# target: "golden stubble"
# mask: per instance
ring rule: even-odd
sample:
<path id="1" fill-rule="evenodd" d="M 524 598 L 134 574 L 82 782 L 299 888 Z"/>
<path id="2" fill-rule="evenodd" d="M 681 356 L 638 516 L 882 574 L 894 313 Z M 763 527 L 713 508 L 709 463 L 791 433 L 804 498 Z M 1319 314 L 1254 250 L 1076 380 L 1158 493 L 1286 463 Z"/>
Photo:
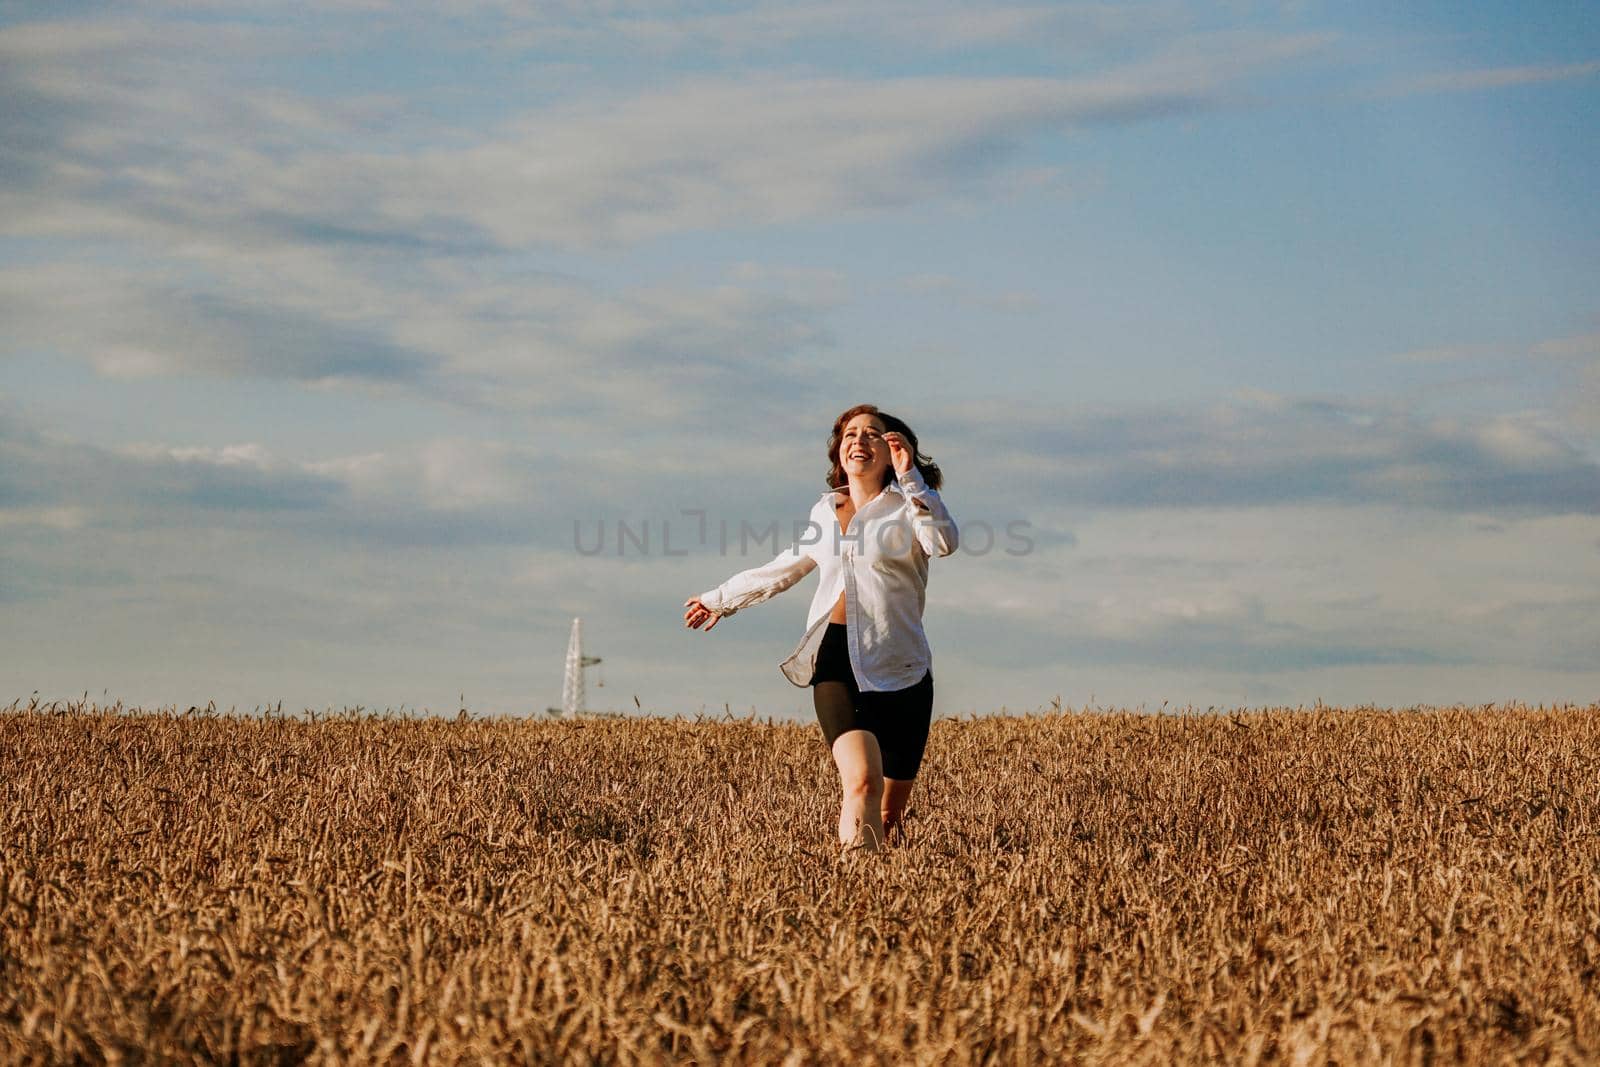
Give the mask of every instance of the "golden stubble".
<path id="1" fill-rule="evenodd" d="M 1294 709 L 1208 716 L 1088 712 L 936 721 L 903 837 L 883 856 L 837 851 L 837 778 L 815 726 L 754 721 L 413 719 L 353 714 L 316 719 L 149 712 L 73 703 L 0 712 L 0 1062 L 447 1062 L 1254 1063 L 1580 1062 L 1600 1055 L 1600 708 Z"/>

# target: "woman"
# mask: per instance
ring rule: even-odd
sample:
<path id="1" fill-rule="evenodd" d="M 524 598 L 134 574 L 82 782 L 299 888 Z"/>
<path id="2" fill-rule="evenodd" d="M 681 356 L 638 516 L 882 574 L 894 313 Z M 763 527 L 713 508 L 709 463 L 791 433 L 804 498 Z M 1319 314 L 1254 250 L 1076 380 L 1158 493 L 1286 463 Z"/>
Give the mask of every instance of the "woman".
<path id="1" fill-rule="evenodd" d="M 943 478 L 938 466 L 919 452 L 915 433 L 901 420 L 867 403 L 847 409 L 835 422 L 828 443 L 828 490 L 812 509 L 806 533 L 770 563 L 737 574 L 713 590 L 685 601 L 685 625 L 710 631 L 720 619 L 785 591 L 814 569 L 820 569 L 820 585 L 811 604 L 806 635 L 781 669 L 795 685 L 811 687 L 817 716 L 839 772 L 843 795 L 838 828 L 841 845 L 877 852 L 904 813 L 923 754 L 932 715 L 931 655 L 921 623 L 929 557 L 949 555 L 957 546 L 957 529 L 938 493 Z"/>

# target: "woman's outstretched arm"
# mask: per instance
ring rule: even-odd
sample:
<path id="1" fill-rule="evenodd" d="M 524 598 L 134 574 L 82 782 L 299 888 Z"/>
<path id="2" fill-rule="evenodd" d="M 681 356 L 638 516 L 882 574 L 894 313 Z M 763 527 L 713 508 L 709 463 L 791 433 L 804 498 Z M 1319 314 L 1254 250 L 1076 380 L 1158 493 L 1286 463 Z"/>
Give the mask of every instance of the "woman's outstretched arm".
<path id="1" fill-rule="evenodd" d="M 796 584 L 818 565 L 814 561 L 797 542 L 766 564 L 740 572 L 714 589 L 686 601 L 685 624 L 695 629 L 711 615 L 708 631 L 715 625 L 717 618 L 729 616 L 742 609 L 764 601 Z"/>

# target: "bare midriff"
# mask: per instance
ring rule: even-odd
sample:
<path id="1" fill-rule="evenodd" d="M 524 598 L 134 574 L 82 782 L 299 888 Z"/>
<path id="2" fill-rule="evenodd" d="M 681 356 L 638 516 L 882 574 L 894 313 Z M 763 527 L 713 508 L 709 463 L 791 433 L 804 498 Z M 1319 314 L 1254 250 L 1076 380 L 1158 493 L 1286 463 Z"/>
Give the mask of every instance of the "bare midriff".
<path id="1" fill-rule="evenodd" d="M 829 623 L 847 624 L 846 603 L 846 593 L 842 590 L 840 595 L 833 607 L 829 619 Z M 854 513 L 854 505 L 847 502 L 843 507 L 838 508 L 836 512 L 841 532 L 846 532 Z"/>

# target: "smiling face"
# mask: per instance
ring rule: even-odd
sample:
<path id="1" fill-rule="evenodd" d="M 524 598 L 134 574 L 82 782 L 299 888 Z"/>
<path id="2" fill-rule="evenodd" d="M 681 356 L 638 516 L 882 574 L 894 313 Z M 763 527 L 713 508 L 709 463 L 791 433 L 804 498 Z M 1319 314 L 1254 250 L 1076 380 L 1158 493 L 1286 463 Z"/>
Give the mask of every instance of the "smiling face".
<path id="1" fill-rule="evenodd" d="M 881 419 L 870 413 L 862 413 L 853 417 L 846 423 L 841 436 L 837 459 L 838 465 L 843 472 L 868 484 L 880 486 L 886 483 L 891 463 L 890 451 L 883 437 L 886 427 Z"/>

